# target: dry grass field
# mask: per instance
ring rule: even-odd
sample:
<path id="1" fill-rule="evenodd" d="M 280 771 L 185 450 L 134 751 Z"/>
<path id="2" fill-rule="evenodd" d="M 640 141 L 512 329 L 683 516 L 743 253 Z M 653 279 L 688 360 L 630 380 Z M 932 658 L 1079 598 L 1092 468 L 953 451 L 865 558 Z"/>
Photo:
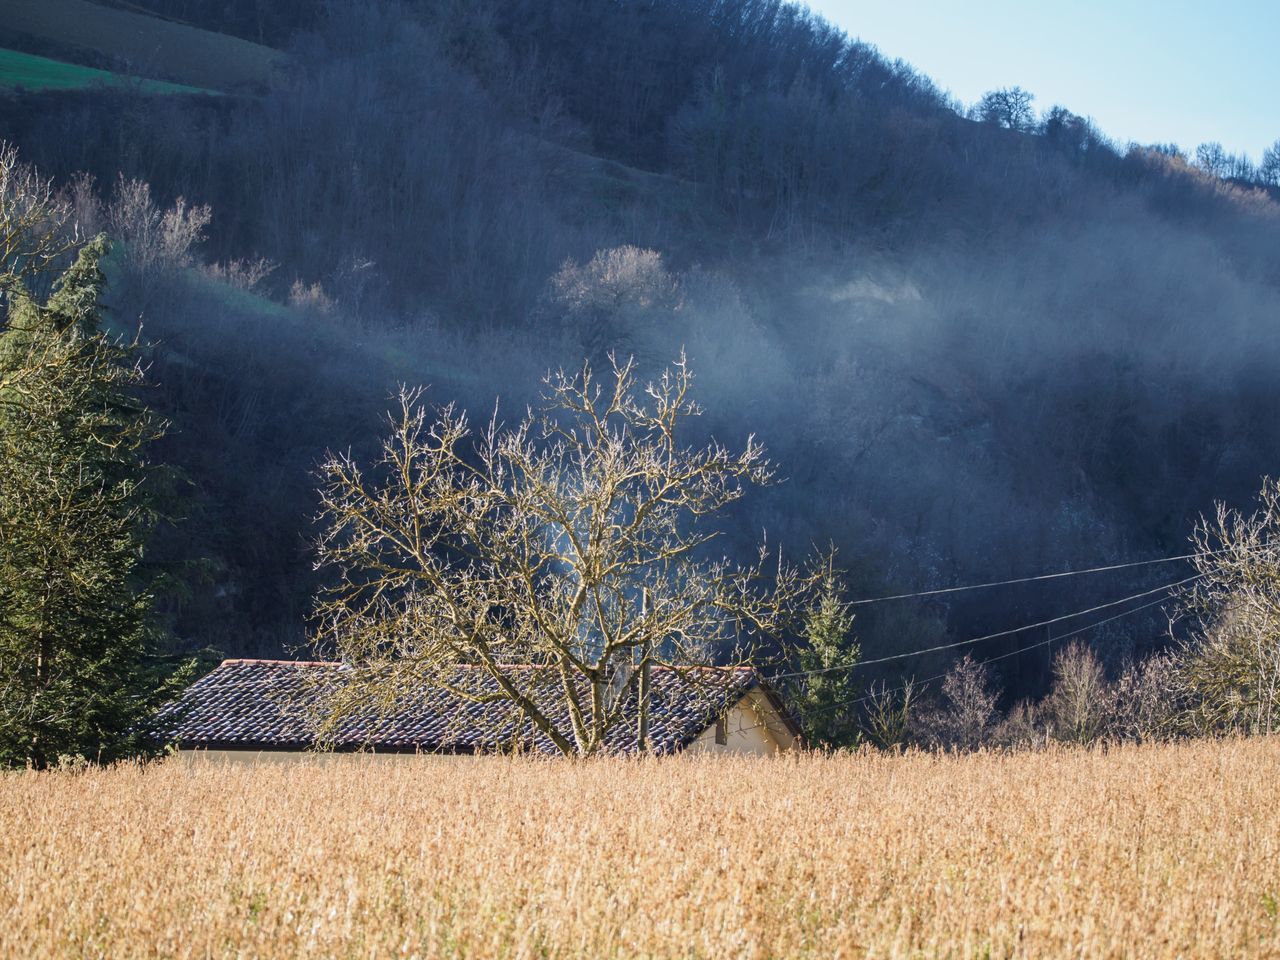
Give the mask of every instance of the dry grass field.
<path id="1" fill-rule="evenodd" d="M 1228 957 L 1280 955 L 1280 741 L 1255 740 L 1045 754 L 586 762 L 426 759 L 253 767 L 182 764 L 0 775 L 0 956 L 334 957 Z"/>

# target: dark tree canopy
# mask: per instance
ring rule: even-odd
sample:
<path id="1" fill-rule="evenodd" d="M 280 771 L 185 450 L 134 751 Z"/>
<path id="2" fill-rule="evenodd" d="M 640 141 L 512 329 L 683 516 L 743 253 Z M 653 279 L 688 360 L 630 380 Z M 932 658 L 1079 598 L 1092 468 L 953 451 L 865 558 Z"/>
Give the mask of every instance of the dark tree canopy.
<path id="1" fill-rule="evenodd" d="M 145 745 L 145 720 L 181 679 L 154 657 L 150 594 L 139 574 L 139 558 L 153 519 L 147 450 L 164 426 L 134 396 L 142 377 L 136 346 L 116 341 L 101 329 L 99 301 L 104 280 L 99 265 L 107 246 L 101 238 L 87 245 L 57 282 L 47 305 L 18 293 L 0 337 L 0 553 L 0 765 L 48 765 L 67 755 L 105 761 L 134 753 Z"/>

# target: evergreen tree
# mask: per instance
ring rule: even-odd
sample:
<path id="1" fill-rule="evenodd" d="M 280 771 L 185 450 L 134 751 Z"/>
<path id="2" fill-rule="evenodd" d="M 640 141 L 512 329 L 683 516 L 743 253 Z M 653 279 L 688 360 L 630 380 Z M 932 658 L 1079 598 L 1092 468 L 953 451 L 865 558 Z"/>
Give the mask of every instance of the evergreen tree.
<path id="1" fill-rule="evenodd" d="M 20 290 L 10 301 L 7 321 L 0 335 L 0 616 L 0 765 L 48 765 L 67 755 L 107 761 L 142 750 L 146 717 L 184 681 L 189 668 L 171 669 L 155 653 L 150 614 L 152 598 L 138 571 L 142 548 L 154 521 L 146 449 L 164 427 L 134 396 L 144 374 L 136 356 L 138 344 L 118 341 L 102 331 L 99 304 L 104 278 L 98 265 L 107 248 L 102 237 L 84 247 L 42 306 Z"/>
<path id="2" fill-rule="evenodd" d="M 807 740 L 812 746 L 829 748 L 852 745 L 857 740 L 857 730 L 853 715 L 855 683 L 853 669 L 843 669 L 856 663 L 860 655 L 860 646 L 853 633 L 854 618 L 844 597 L 844 587 L 838 574 L 829 563 L 814 602 L 807 612 L 805 624 L 805 643 L 798 656 L 800 671 L 813 671 L 803 678 L 796 695 L 796 705 Z"/>

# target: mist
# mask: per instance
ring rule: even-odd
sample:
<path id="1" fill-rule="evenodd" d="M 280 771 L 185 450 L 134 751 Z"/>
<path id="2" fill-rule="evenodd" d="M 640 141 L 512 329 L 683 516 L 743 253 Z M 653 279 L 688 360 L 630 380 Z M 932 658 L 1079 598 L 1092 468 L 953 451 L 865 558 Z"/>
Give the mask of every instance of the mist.
<path id="1" fill-rule="evenodd" d="M 71 193 L 85 231 L 107 230 L 120 241 L 111 266 L 111 315 L 123 330 L 141 323 L 152 352 L 153 404 L 174 424 L 162 453 L 182 471 L 191 506 L 158 545 L 160 560 L 188 572 L 190 588 L 164 605 L 174 631 L 190 649 L 213 644 L 228 656 L 276 654 L 303 640 L 310 608 L 315 467 L 326 449 L 372 450 L 389 397 L 399 382 L 430 385 L 429 399 L 517 419 L 548 369 L 633 354 L 650 373 L 687 350 L 705 412 L 700 428 L 730 443 L 760 437 L 784 480 L 740 505 L 722 548 L 747 551 L 763 531 L 793 557 L 834 544 L 858 599 L 1186 553 L 1192 522 L 1217 499 L 1243 505 L 1280 454 L 1280 192 L 1263 182 L 1218 177 L 1171 150 L 1118 144 L 1064 108 L 1024 130 L 970 115 L 907 65 L 891 62 L 800 9 L 766 0 L 724 2 L 431 4 L 367 2 L 304 3 L 256 24 L 233 2 L 212 10 L 175 1 L 148 6 L 286 49 L 291 67 L 268 88 L 232 96 L 159 99 L 131 90 L 28 94 L 0 99 L 0 135 Z M 1181 568 L 1158 566 L 1135 573 L 858 607 L 863 651 L 875 656 L 1012 627 L 1177 579 Z M 1167 624 L 1157 611 L 1095 638 L 1106 656 L 1123 657 L 1164 641 Z M 1005 662 L 1014 689 L 1038 690 L 1047 660 L 1043 650 Z M 1000 639 L 989 652 L 1009 652 L 1040 634 Z M 167 241 L 143 229 L 169 212 Z M 943 661 L 922 659 L 903 669 L 928 672 Z"/>

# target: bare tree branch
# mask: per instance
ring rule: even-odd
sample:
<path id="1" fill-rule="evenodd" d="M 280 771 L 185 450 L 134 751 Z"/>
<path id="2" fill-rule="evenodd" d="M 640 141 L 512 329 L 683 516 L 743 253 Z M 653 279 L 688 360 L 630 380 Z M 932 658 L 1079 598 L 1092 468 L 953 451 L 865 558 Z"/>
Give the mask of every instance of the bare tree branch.
<path id="1" fill-rule="evenodd" d="M 335 571 L 335 581 L 320 599 L 318 644 L 355 668 L 346 692 L 333 703 L 327 723 L 331 729 L 371 702 L 393 702 L 397 683 L 450 685 L 462 665 L 480 669 L 517 711 L 565 753 L 590 754 L 601 750 L 646 662 L 689 667 L 751 661 L 761 638 L 780 635 L 813 578 L 762 553 L 746 567 L 704 555 L 717 534 L 710 519 L 753 486 L 770 482 L 774 471 L 754 437 L 738 453 L 713 440 L 700 448 L 681 445 L 682 423 L 701 412 L 689 398 L 692 376 L 683 356 L 656 381 L 640 386 L 633 361 L 613 362 L 609 378 L 598 379 L 588 364 L 575 373 L 557 372 L 546 378 L 545 406 L 507 428 L 494 422 L 474 437 L 465 416 L 446 406 L 429 419 L 419 390 L 402 388 L 378 462 L 366 472 L 347 455 L 330 455 L 322 466 L 320 566 Z M 690 669 L 681 674 L 690 685 L 709 682 L 707 672 Z"/>

